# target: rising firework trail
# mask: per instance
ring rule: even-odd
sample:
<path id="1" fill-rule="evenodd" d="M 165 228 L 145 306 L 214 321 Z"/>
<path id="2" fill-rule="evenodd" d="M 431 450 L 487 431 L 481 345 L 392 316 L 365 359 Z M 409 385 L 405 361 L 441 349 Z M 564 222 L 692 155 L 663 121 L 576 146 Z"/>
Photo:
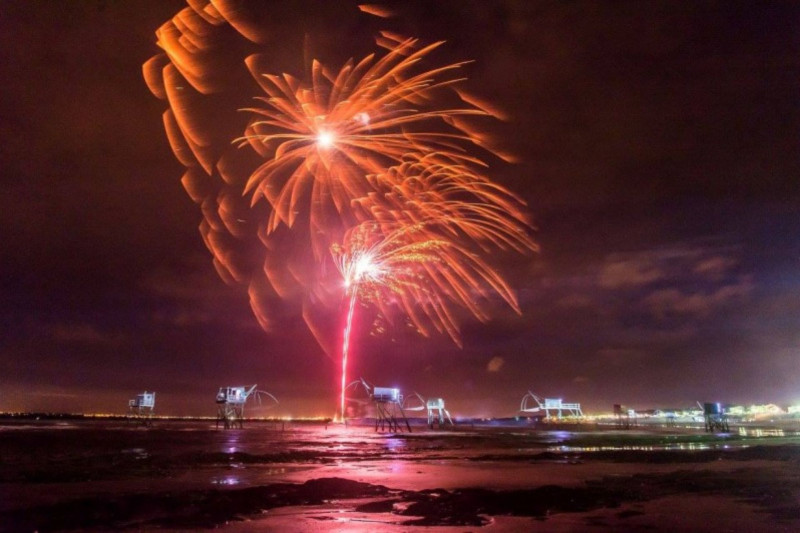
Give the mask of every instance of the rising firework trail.
<path id="1" fill-rule="evenodd" d="M 341 399 L 340 413 L 342 422 L 346 421 L 345 391 L 347 383 L 347 365 L 349 350 L 349 345 L 352 328 L 352 324 L 357 296 L 357 287 L 353 287 L 351 293 L 344 334 L 342 352 Z"/>
<path id="2" fill-rule="evenodd" d="M 346 421 L 346 412 L 345 391 L 347 383 L 347 366 L 355 305 L 359 295 L 359 287 L 363 283 L 365 288 L 383 285 L 388 288 L 392 282 L 390 267 L 391 260 L 400 258 L 401 254 L 391 247 L 392 243 L 400 234 L 382 240 L 376 235 L 371 235 L 373 228 L 364 225 L 347 234 L 344 246 L 333 245 L 332 251 L 337 267 L 342 276 L 346 294 L 349 294 L 349 302 L 345 328 L 343 334 L 340 407 L 341 421 Z M 424 255 L 417 254 L 413 257 L 407 255 L 406 259 L 411 261 L 424 259 Z M 400 275 L 399 270 L 395 275 Z"/>

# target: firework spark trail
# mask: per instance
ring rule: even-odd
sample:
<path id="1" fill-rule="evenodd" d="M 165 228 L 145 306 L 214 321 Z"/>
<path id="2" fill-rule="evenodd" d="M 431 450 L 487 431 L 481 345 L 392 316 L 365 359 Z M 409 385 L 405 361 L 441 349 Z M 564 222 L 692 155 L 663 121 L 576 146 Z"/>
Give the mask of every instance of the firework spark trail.
<path id="1" fill-rule="evenodd" d="M 402 164 L 391 167 L 382 173 L 367 177 L 376 189 L 387 191 L 383 194 L 372 193 L 353 202 L 353 208 L 363 210 L 364 217 L 386 223 L 413 224 L 423 221 L 437 221 L 425 227 L 443 231 L 450 238 L 466 237 L 487 252 L 494 248 L 522 253 L 534 252 L 539 248 L 530 236 L 531 225 L 528 221 L 524 202 L 506 188 L 492 182 L 464 166 L 448 162 L 438 153 L 422 156 L 410 153 Z"/>
<path id="2" fill-rule="evenodd" d="M 261 237 L 259 226 L 263 209 L 253 210 L 243 192 L 248 177 L 258 165 L 251 161 L 255 158 L 231 145 L 231 140 L 239 136 L 248 122 L 237 110 L 258 85 L 252 83 L 241 52 L 261 40 L 257 31 L 244 30 L 255 26 L 245 20 L 245 10 L 235 8 L 229 0 L 191 0 L 188 4 L 156 30 L 157 42 L 162 51 L 143 64 L 143 75 L 148 87 L 155 96 L 168 104 L 163 116 L 165 132 L 176 159 L 186 168 L 181 183 L 202 214 L 199 230 L 212 258 L 215 269 L 225 283 L 246 288 L 254 315 L 263 329 L 269 331 L 287 311 L 288 276 L 289 264 L 299 263 L 287 250 L 285 235 L 274 235 L 270 241 Z M 278 266 L 268 258 L 267 248 L 282 249 L 286 263 Z M 268 28 L 261 27 L 261 38 L 269 35 Z M 243 86 L 253 88 L 242 93 Z"/>

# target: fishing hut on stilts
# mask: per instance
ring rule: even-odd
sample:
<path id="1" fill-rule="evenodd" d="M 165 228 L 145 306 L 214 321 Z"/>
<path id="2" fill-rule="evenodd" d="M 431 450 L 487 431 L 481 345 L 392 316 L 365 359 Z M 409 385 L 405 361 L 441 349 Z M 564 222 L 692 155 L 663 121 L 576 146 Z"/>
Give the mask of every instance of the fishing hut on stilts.
<path id="1" fill-rule="evenodd" d="M 238 427 L 243 429 L 244 413 L 244 408 L 249 398 L 254 398 L 256 402 L 261 403 L 262 395 L 267 397 L 277 404 L 278 400 L 269 392 L 257 390 L 255 384 L 248 388 L 244 386 L 235 386 L 221 387 L 216 396 L 217 411 L 216 426 L 218 429 L 221 422 L 225 430 Z"/>
<path id="2" fill-rule="evenodd" d="M 152 424 L 152 420 L 155 403 L 155 392 L 148 392 L 146 391 L 129 400 L 128 404 L 129 408 L 129 416 L 134 420 L 138 421 L 142 424 L 147 426 Z"/>

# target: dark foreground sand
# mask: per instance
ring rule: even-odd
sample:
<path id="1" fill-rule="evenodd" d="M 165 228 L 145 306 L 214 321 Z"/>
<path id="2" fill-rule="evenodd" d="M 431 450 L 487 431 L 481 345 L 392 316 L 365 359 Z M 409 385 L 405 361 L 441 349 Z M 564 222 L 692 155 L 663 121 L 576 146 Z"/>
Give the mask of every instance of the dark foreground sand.
<path id="1" fill-rule="evenodd" d="M 793 439 L 744 439 L 645 432 L 577 434 L 568 432 L 509 432 L 500 430 L 385 436 L 362 429 L 271 432 L 254 429 L 235 433 L 201 431 L 161 434 L 127 428 L 77 429 L 68 436 L 13 432 L 0 433 L 0 448 L 8 438 L 7 452 L 0 464 L 0 531 L 18 531 L 221 528 L 226 531 L 708 531 L 800 531 L 800 443 Z M 62 439 L 65 449 L 88 441 L 86 453 L 59 453 L 43 440 Z M 113 451 L 131 440 L 136 447 Z"/>

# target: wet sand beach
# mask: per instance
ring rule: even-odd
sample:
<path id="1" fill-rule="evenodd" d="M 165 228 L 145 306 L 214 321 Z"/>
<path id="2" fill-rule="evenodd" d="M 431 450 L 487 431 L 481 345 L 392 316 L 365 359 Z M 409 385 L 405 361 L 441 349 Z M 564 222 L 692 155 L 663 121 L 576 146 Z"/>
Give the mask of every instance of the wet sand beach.
<path id="1" fill-rule="evenodd" d="M 216 430 L 211 422 L 158 422 L 149 428 L 122 422 L 45 422 L 0 424 L 0 531 L 37 531 L 141 529 L 257 531 L 673 531 L 800 531 L 800 438 L 796 431 L 733 429 L 731 433 L 711 435 L 698 428 L 640 428 L 636 429 L 470 426 L 439 432 L 416 426 L 413 433 L 377 434 L 371 426 L 307 424 L 251 424 L 243 430 Z"/>

